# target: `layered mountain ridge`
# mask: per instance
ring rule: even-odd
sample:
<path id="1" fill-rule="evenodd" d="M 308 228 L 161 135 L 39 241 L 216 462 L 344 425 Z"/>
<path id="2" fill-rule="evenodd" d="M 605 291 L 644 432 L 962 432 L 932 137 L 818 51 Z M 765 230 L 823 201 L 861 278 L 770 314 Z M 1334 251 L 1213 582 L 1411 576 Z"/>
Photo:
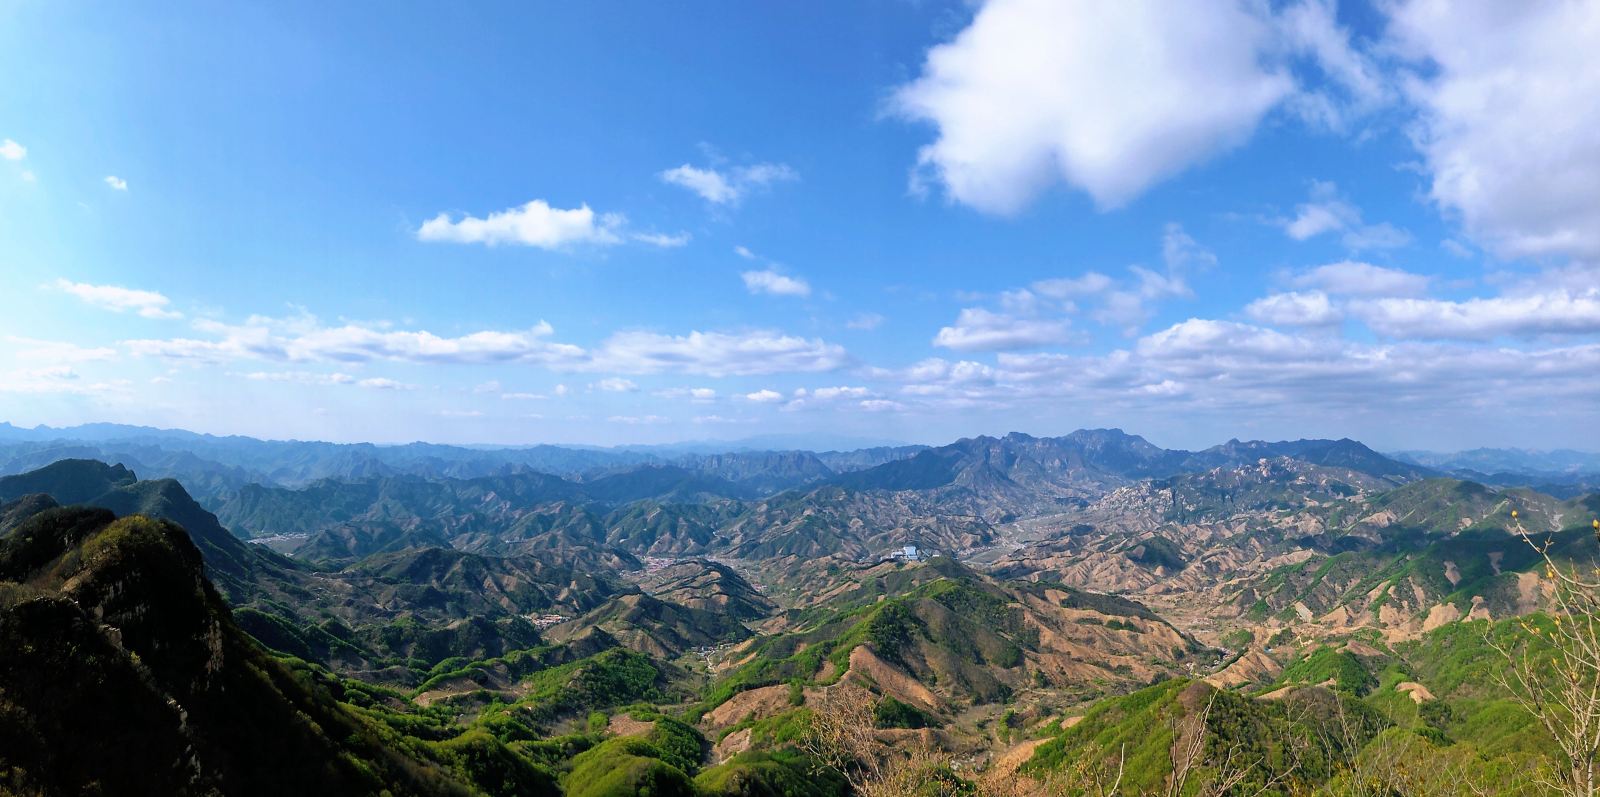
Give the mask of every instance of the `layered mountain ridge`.
<path id="1" fill-rule="evenodd" d="M 115 756 L 89 763 L 53 751 L 78 734 L 158 762 L 189 761 L 157 785 L 172 793 L 254 793 L 223 749 L 268 744 L 219 728 L 205 707 L 173 727 L 171 708 L 244 702 L 275 729 L 283 716 L 312 717 L 308 729 L 282 730 L 283 770 L 259 781 L 306 790 L 307 761 L 327 770 L 322 785 L 344 792 L 614 795 L 845 794 L 797 744 L 811 716 L 842 694 L 867 694 L 881 741 L 936 749 L 1018 775 L 1110 753 L 1101 737 L 1149 720 L 1190 723 L 1217 699 L 1254 734 L 1311 734 L 1342 716 L 1371 724 L 1341 744 L 1374 745 L 1379 730 L 1417 722 L 1371 689 L 1474 695 L 1405 680 L 1377 688 L 1383 668 L 1437 680 L 1437 641 L 1488 623 L 1502 629 L 1548 607 L 1541 555 L 1518 531 L 1528 530 L 1557 562 L 1592 561 L 1600 495 L 1566 496 L 1469 480 L 1380 454 L 1354 440 L 1232 441 L 1198 451 L 1166 450 L 1118 430 L 1084 430 L 1060 437 L 978 436 L 942 446 L 847 452 L 648 452 L 562 475 L 520 466 L 475 475 L 444 451 L 418 447 L 452 472 L 367 469 L 291 484 L 250 482 L 212 494 L 213 513 L 173 477 L 149 478 L 128 463 L 66 457 L 0 480 L 0 631 L 24 658 L 0 659 L 0 707 L 24 732 L 0 744 L 11 791 L 69 793 L 130 778 L 134 765 Z M 51 714 L 110 700 L 130 713 L 102 730 Z M 41 681 L 23 671 L 53 666 L 115 693 Z M 1325 755 L 1279 774 L 1335 773 L 1346 764 Z M 60 643 L 86 653 L 78 664 L 60 664 Z M 1146 785 L 1166 776 L 1159 766 L 1136 775 Z"/>

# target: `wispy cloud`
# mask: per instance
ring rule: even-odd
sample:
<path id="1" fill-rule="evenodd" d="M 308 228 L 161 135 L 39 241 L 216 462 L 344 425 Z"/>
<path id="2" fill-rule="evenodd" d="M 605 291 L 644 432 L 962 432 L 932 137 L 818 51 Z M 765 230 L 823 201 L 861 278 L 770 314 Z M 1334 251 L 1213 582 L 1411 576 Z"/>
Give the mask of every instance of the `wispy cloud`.
<path id="1" fill-rule="evenodd" d="M 1352 251 L 1399 248 L 1408 245 L 1412 240 L 1410 233 L 1389 223 L 1368 224 L 1364 222 L 1361 210 L 1341 196 L 1336 185 L 1332 182 L 1312 181 L 1311 195 L 1308 201 L 1297 206 L 1294 217 L 1275 220 L 1288 237 L 1297 241 L 1304 241 L 1328 233 L 1342 233 L 1341 242 Z"/>
<path id="2" fill-rule="evenodd" d="M 1519 4 L 1511 14 L 1495 3 L 1462 5 L 1441 0 L 1418 0 L 1388 5 L 1387 46 L 1413 66 L 1405 72 L 1404 94 L 1417 110 L 1412 133 L 1431 181 L 1428 194 L 1435 203 L 1460 218 L 1466 232 L 1479 244 L 1505 258 L 1564 256 L 1594 261 L 1600 253 L 1600 135 L 1600 103 L 1600 48 L 1595 48 L 1596 8 L 1588 3 Z"/>
<path id="3" fill-rule="evenodd" d="M 1343 314 L 1330 300 L 1327 294 L 1320 291 L 1275 293 L 1254 301 L 1245 307 L 1245 314 L 1258 322 L 1276 326 L 1326 326 L 1338 323 L 1343 320 Z"/>
<path id="4" fill-rule="evenodd" d="M 804 297 L 811 295 L 811 288 L 808 282 L 801 278 L 788 276 L 774 269 L 741 272 L 741 278 L 748 292 L 755 294 Z"/>
<path id="5" fill-rule="evenodd" d="M 1584 291 L 1560 289 L 1535 294 L 1503 296 L 1455 301 L 1419 298 L 1382 298 L 1353 302 L 1350 310 L 1380 334 L 1399 338 L 1430 339 L 1487 340 L 1503 336 L 1524 337 L 1552 334 L 1600 334 L 1600 289 L 1592 288 Z"/>
<path id="6" fill-rule="evenodd" d="M 960 351 L 1003 351 L 1038 347 L 1069 342 L 1074 337 L 1070 323 L 1064 319 L 1031 318 L 1009 313 L 992 311 L 981 308 L 966 308 L 961 310 L 955 323 L 940 329 L 933 339 L 933 345 Z"/>
<path id="7" fill-rule="evenodd" d="M 178 319 L 183 317 L 182 313 L 170 309 L 170 300 L 161 293 L 145 290 L 131 289 L 118 286 L 79 283 L 64 279 L 58 279 L 52 284 L 55 289 L 68 293 L 89 304 L 116 312 L 133 311 L 145 318 L 160 319 Z"/>
<path id="8" fill-rule="evenodd" d="M 304 313 L 286 318 L 254 316 L 237 325 L 206 319 L 196 320 L 191 326 L 205 338 L 134 339 L 123 343 L 133 354 L 181 360 L 216 361 L 251 359 L 296 362 L 362 362 L 385 360 L 423 363 L 489 363 L 502 362 L 577 363 L 585 359 L 587 353 L 580 347 L 550 341 L 555 330 L 543 321 L 528 329 L 511 331 L 482 331 L 454 337 L 439 336 L 425 330 L 407 331 L 350 322 L 337 326 L 325 326 L 315 317 Z"/>
<path id="9" fill-rule="evenodd" d="M 757 375 L 792 372 L 815 372 L 835 370 L 846 365 L 850 359 L 842 347 L 813 338 L 806 338 L 770 331 L 758 330 L 740 333 L 694 332 L 681 336 L 644 332 L 622 332 L 609 337 L 595 353 L 591 367 L 625 373 L 686 373 L 717 377 Z"/>
<path id="10" fill-rule="evenodd" d="M 694 388 L 671 388 L 655 391 L 654 395 L 661 398 L 676 399 L 687 398 L 696 403 L 708 403 L 714 401 L 717 397 L 717 392 L 714 388 L 704 387 Z"/>
<path id="11" fill-rule="evenodd" d="M 770 389 L 762 389 L 757 391 L 745 394 L 743 398 L 752 402 L 766 404 L 781 402 L 784 398 L 783 394 Z"/>
<path id="12" fill-rule="evenodd" d="M 688 244 L 692 239 L 692 235 L 687 232 L 680 232 L 675 234 L 653 233 L 634 233 L 630 236 L 637 241 L 660 248 L 679 248 Z"/>
<path id="13" fill-rule="evenodd" d="M 780 182 L 798 181 L 799 174 L 788 165 L 780 163 L 762 163 L 723 170 L 713 167 L 697 167 L 686 163 L 659 173 L 659 178 L 667 183 L 687 189 L 713 205 L 731 206 L 739 204 L 750 192 Z"/>
<path id="14" fill-rule="evenodd" d="M 585 204 L 573 209 L 555 208 L 542 199 L 534 199 L 521 206 L 492 213 L 482 218 L 465 215 L 455 218 L 444 212 L 423 223 L 415 233 L 420 241 L 493 245 L 505 244 L 529 246 L 546 249 L 559 249 L 575 245 L 613 245 L 622 242 L 620 231 L 626 219 L 619 214 L 598 214 Z"/>
<path id="15" fill-rule="evenodd" d="M 282 382 L 306 385 L 345 385 L 376 390 L 415 390 L 418 386 L 383 377 L 359 378 L 349 374 L 340 372 L 325 373 L 306 371 L 256 371 L 242 374 L 244 378 L 253 381 Z"/>
<path id="16" fill-rule="evenodd" d="M 613 377 L 600 380 L 590 386 L 601 391 L 606 392 L 624 393 L 625 392 L 636 392 L 639 388 L 637 384 L 630 380 L 622 378 Z"/>
<path id="17" fill-rule="evenodd" d="M 643 331 L 618 332 L 591 349 L 552 340 L 555 330 L 545 321 L 523 330 L 486 330 L 450 337 L 423 330 L 401 330 L 378 325 L 350 322 L 330 327 L 305 313 L 287 318 L 253 316 L 240 325 L 202 319 L 191 324 L 200 337 L 126 340 L 122 345 L 134 355 L 203 362 L 242 360 L 349 363 L 388 361 L 434 364 L 479 364 L 512 363 L 539 364 L 558 371 L 610 372 L 616 374 L 677 373 L 717 377 L 834 370 L 849 363 L 848 353 L 837 344 L 765 330 L 737 332 L 694 331 L 682 336 Z"/>
<path id="18" fill-rule="evenodd" d="M 1316 289 L 1332 294 L 1350 296 L 1415 296 L 1426 292 L 1432 279 L 1428 276 L 1358 261 L 1343 261 L 1316 267 L 1293 276 L 1289 281 L 1295 287 Z"/>
<path id="19" fill-rule="evenodd" d="M 744 259 L 759 262 L 767 265 L 765 269 L 743 271 L 740 276 L 748 292 L 758 294 L 805 297 L 810 295 L 811 287 L 805 279 L 786 274 L 781 264 L 761 256 L 744 246 L 734 246 L 735 254 Z"/>

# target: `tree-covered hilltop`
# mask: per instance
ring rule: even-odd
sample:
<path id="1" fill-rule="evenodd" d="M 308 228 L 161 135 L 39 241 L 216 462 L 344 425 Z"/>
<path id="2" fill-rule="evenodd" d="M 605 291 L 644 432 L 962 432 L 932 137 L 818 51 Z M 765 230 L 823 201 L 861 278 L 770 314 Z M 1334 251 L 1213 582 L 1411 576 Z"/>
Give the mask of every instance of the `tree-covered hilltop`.
<path id="1" fill-rule="evenodd" d="M 0 724 L 0 784 L 20 794 L 100 793 L 241 794 L 326 793 L 469 794 L 472 788 L 450 773 L 447 764 L 390 744 L 382 730 L 346 710 L 318 682 L 316 673 L 271 657 L 237 625 L 203 573 L 200 553 L 186 533 L 173 523 L 137 515 L 120 518 L 103 509 L 53 508 L 32 515 L 0 541 Z"/>

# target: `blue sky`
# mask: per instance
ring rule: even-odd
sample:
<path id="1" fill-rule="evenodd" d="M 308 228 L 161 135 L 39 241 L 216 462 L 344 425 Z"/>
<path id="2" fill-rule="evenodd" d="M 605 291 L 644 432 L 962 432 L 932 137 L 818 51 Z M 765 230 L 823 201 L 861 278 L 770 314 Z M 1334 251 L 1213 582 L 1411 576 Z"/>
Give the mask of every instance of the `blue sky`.
<path id="1" fill-rule="evenodd" d="M 821 433 L 934 443 L 970 434 L 1120 426 L 1167 445 L 1202 446 L 1231 437 L 1353 436 L 1384 447 L 1600 446 L 1600 107 L 1599 4 L 1584 2 L 1451 9 L 1439 2 L 1195 2 L 1181 19 L 1169 4 L 996 0 L 981 4 L 883 1 L 828 3 L 309 4 L 110 4 L 0 1 L 0 143 L 0 418 L 22 425 L 115 421 L 259 436 L 382 441 L 627 443 Z"/>

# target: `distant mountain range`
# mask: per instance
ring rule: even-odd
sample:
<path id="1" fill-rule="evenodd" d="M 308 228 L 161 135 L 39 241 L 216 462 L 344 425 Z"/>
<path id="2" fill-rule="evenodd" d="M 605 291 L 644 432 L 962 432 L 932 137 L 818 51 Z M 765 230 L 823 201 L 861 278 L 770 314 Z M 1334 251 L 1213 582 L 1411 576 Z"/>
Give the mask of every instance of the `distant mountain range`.
<path id="1" fill-rule="evenodd" d="M 1524 486 L 1562 497 L 1574 497 L 1600 490 L 1600 454 L 1565 449 L 1548 451 L 1514 449 L 1480 448 L 1447 454 L 1425 451 L 1409 451 L 1393 452 L 1390 456 L 1401 461 L 1433 468 L 1460 477 L 1496 486 Z"/>
<path id="2" fill-rule="evenodd" d="M 1480 448 L 1451 453 L 1442 453 L 1426 451 L 1399 451 L 1389 455 L 1397 459 L 1440 469 L 1469 469 L 1484 472 L 1566 473 L 1600 473 L 1600 453 L 1585 452 L 1567 449 L 1544 451 L 1519 449 Z"/>
<path id="3" fill-rule="evenodd" d="M 1163 449 L 1119 430 L 1082 430 L 1063 437 L 1039 438 L 1017 433 L 998 438 L 979 436 L 940 447 L 893 445 L 824 450 L 787 437 L 771 436 L 717 446 L 712 443 L 606 449 L 547 445 L 520 447 L 476 447 L 413 443 L 398 445 L 342 444 L 308 441 L 275 441 L 112 424 L 25 429 L 0 422 L 0 475 L 25 472 L 64 458 L 91 458 L 122 463 L 149 476 L 178 478 L 206 503 L 249 484 L 300 487 L 324 478 L 345 481 L 402 476 L 466 479 L 531 471 L 584 481 L 638 468 L 673 466 L 722 478 L 758 493 L 770 493 L 805 484 L 833 481 L 868 486 L 908 478 L 918 483 L 937 478 L 938 464 L 1000 441 L 1023 457 L 1125 479 L 1177 474 L 1208 465 L 1217 466 L 1255 456 L 1351 456 L 1375 462 L 1376 453 L 1352 441 L 1300 441 L 1296 443 L 1231 442 L 1197 452 Z M 862 476 L 860 483 L 838 477 L 913 457 L 925 450 L 931 454 L 912 465 Z M 1412 459 L 1409 464 L 1428 466 L 1428 461 Z"/>
<path id="4" fill-rule="evenodd" d="M 135 777 L 140 761 L 183 762 L 198 793 L 318 792 L 315 769 L 340 793 L 619 795 L 845 794 L 777 787 L 824 771 L 789 742 L 841 683 L 871 691 L 870 721 L 889 739 L 929 738 L 957 753 L 1038 765 L 1092 748 L 1072 727 L 1105 728 L 1198 712 L 1212 685 L 1227 690 L 1228 727 L 1245 734 L 1288 721 L 1284 734 L 1322 732 L 1340 717 L 1365 714 L 1373 727 L 1429 721 L 1435 731 L 1483 741 L 1472 720 L 1425 720 L 1418 689 L 1446 696 L 1454 683 L 1437 669 L 1450 634 L 1480 636 L 1467 622 L 1496 621 L 1501 634 L 1541 607 L 1542 551 L 1562 564 L 1594 561 L 1600 497 L 1506 485 L 1507 472 L 1463 479 L 1476 468 L 1562 466 L 1563 491 L 1581 483 L 1582 454 L 1509 452 L 1384 455 L 1354 440 L 1231 441 L 1197 451 L 1166 449 L 1114 428 L 1052 436 L 979 436 L 945 444 L 848 450 L 630 451 L 552 447 L 363 446 L 210 437 L 183 432 L 90 426 L 86 438 L 0 441 L 0 509 L 0 793 L 77 793 Z M 1436 711 L 1482 712 L 1471 689 Z M 280 749 L 284 757 L 239 762 L 228 750 Z M 72 739 L 117 753 L 80 761 Z M 181 793 L 169 764 L 153 787 Z M 1104 699 L 1151 683 L 1139 700 Z"/>
<path id="5" fill-rule="evenodd" d="M 209 557 L 219 586 L 237 600 L 266 597 L 306 578 L 293 572 L 305 566 L 239 540 L 257 538 L 321 566 L 343 566 L 374 555 L 434 546 L 490 556 L 545 555 L 597 571 L 631 571 L 643 557 L 724 556 L 752 559 L 840 555 L 861 561 L 909 545 L 949 553 L 993 546 L 998 524 L 1081 508 L 1121 487 L 1276 461 L 1299 463 L 1282 478 L 1303 478 L 1309 467 L 1334 495 L 1389 488 L 1441 474 L 1429 468 L 1388 458 L 1353 440 L 1232 441 L 1200 451 L 1167 450 L 1113 428 L 1042 438 L 1019 433 L 963 439 L 938 448 L 895 448 L 837 452 L 782 451 L 679 455 L 671 464 L 652 459 L 613 459 L 581 472 L 550 473 L 531 466 L 558 461 L 551 453 L 592 458 L 596 453 L 548 447 L 488 452 L 445 446 L 376 447 L 213 438 L 165 431 L 159 442 L 24 443 L 11 446 L 13 468 L 65 453 L 110 454 L 111 468 L 88 458 L 63 459 L 23 475 L 0 479 L 0 500 L 45 492 L 66 503 L 90 503 L 120 511 L 171 517 L 186 526 Z M 1272 480 L 1264 485 L 1195 491 L 1175 483 L 1193 512 L 1215 504 L 1269 506 L 1282 487 Z M 178 483 L 203 485 L 194 500 Z M 305 483 L 305 474 L 336 472 Z M 148 479 L 135 483 L 132 466 Z"/>
<path id="6" fill-rule="evenodd" d="M 607 449 L 545 445 L 522 447 L 475 447 L 414 443 L 399 445 L 349 444 L 303 441 L 275 441 L 111 424 L 93 424 L 61 429 L 45 427 L 25 429 L 0 422 L 0 475 L 25 472 L 68 457 L 122 463 L 148 476 L 178 478 L 206 505 L 216 507 L 227 496 L 249 484 L 298 487 L 323 479 L 353 480 L 403 476 L 431 478 L 474 478 L 530 471 L 574 478 L 594 478 L 611 472 L 650 466 L 677 465 L 750 484 L 753 489 L 770 491 L 877 464 L 922 450 L 922 446 L 893 446 L 822 452 L 764 449 L 739 444 L 716 450 L 709 446 Z"/>

